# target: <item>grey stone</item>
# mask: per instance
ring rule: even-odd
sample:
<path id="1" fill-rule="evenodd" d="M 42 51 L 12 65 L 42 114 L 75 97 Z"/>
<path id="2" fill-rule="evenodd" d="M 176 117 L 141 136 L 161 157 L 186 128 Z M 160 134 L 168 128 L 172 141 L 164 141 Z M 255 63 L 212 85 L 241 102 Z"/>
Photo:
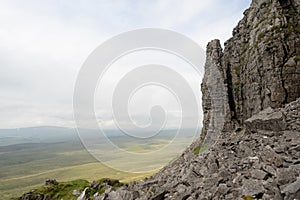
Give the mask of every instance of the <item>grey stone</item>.
<path id="1" fill-rule="evenodd" d="M 251 176 L 255 179 L 262 180 L 266 178 L 267 177 L 267 173 L 263 171 L 258 169 L 255 169 L 251 171 Z"/>
<path id="2" fill-rule="evenodd" d="M 230 190 L 229 189 L 226 184 L 220 184 L 218 187 L 218 192 L 222 194 L 223 195 L 228 194 L 226 193 Z"/>
<path id="3" fill-rule="evenodd" d="M 281 168 L 277 169 L 277 180 L 279 184 L 283 185 L 287 184 L 296 180 L 297 174 L 295 170 L 291 168 Z"/>
<path id="4" fill-rule="evenodd" d="M 259 194 L 263 194 L 265 192 L 262 181 L 257 180 L 253 180 L 249 179 L 247 180 L 243 180 L 243 190 L 242 195 L 255 196 Z"/>
<path id="5" fill-rule="evenodd" d="M 276 174 L 276 170 L 270 166 L 269 165 L 265 165 L 264 167 L 263 165 L 263 169 L 268 173 L 273 176 L 277 175 Z"/>
<path id="6" fill-rule="evenodd" d="M 88 197 L 86 197 L 86 192 L 88 189 L 88 188 L 87 186 L 77 199 L 78 200 L 88 200 Z"/>
<path id="7" fill-rule="evenodd" d="M 78 196 L 83 192 L 80 190 L 73 190 L 72 194 L 76 196 Z"/>
<path id="8" fill-rule="evenodd" d="M 285 198 L 284 198 L 285 200 L 296 199 L 300 199 L 300 176 L 296 181 L 292 183 L 287 185 L 283 190 L 282 192 L 285 194 Z"/>
<path id="9" fill-rule="evenodd" d="M 285 117 L 284 116 L 281 110 L 274 110 L 270 107 L 266 109 L 253 116 L 245 121 L 245 125 L 248 131 L 249 130 L 251 132 L 257 132 L 257 130 L 277 131 L 281 131 L 286 129 Z"/>

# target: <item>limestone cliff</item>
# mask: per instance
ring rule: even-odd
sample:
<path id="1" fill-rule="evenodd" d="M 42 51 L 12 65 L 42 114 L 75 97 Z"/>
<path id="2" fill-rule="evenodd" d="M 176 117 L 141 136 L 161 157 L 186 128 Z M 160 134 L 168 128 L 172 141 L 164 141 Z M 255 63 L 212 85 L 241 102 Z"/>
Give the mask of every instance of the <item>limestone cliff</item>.
<path id="1" fill-rule="evenodd" d="M 253 1 L 250 8 L 244 12 L 245 16 L 233 31 L 233 37 L 226 42 L 224 52 L 222 50 L 218 40 L 212 41 L 207 47 L 207 58 L 204 79 L 202 85 L 204 117 L 202 135 L 209 138 L 214 137 L 216 138 L 218 134 L 216 127 L 220 128 L 224 131 L 232 130 L 237 126 L 243 125 L 244 120 L 261 111 L 269 107 L 276 108 L 281 107 L 288 103 L 297 99 L 300 95 L 300 32 L 299 1 L 265 1 Z M 214 82 L 216 75 L 212 73 L 217 73 L 221 71 L 226 89 L 221 86 L 216 87 Z M 223 103 L 222 107 L 225 113 L 225 124 L 222 117 L 211 114 L 220 112 L 211 106 L 219 107 Z M 214 93 L 225 93 L 226 100 L 220 99 L 221 94 L 217 97 L 212 95 Z M 213 125 L 216 121 L 218 121 L 217 126 Z"/>
<path id="2" fill-rule="evenodd" d="M 224 55 L 222 59 L 222 64 L 224 71 L 228 88 L 228 95 L 230 106 L 232 120 L 236 120 L 241 123 L 248 118 L 269 107 L 278 108 L 283 106 L 288 103 L 296 100 L 300 95 L 300 14 L 300 1 L 296 0 L 254 0 L 251 5 L 250 9 L 245 11 L 245 16 L 233 31 L 233 37 L 225 43 Z"/>
<path id="3" fill-rule="evenodd" d="M 214 40 L 208 44 L 205 68 L 205 73 L 202 85 L 204 117 L 202 135 L 200 139 L 185 151 L 181 157 L 164 168 L 158 173 L 143 182 L 130 184 L 125 188 L 104 194 L 98 199 L 190 199 L 300 199 L 300 75 L 300 1 L 292 0 L 253 0 L 249 9 L 244 12 L 244 17 L 233 31 L 233 37 L 226 42 L 223 51 L 218 40 Z M 210 150 L 203 153 L 197 154 L 200 147 L 200 152 L 208 146 L 211 146 Z"/>
<path id="4" fill-rule="evenodd" d="M 226 42 L 224 52 L 220 48 L 218 41 L 214 41 L 209 44 L 207 50 L 207 56 L 218 62 L 210 69 L 216 68 L 219 70 L 223 70 L 224 82 L 227 88 L 227 97 L 228 105 L 230 110 L 225 123 L 225 131 L 229 128 L 233 129 L 233 125 L 242 125 L 245 120 L 265 109 L 269 107 L 278 108 L 300 97 L 300 14 L 300 2 L 291 0 L 287 1 L 255 0 L 252 3 L 250 8 L 244 12 L 244 17 L 233 31 L 233 37 Z M 204 118 L 204 134 L 208 136 L 210 117 L 210 112 L 214 112 L 210 104 L 212 99 L 211 94 L 213 92 L 223 91 L 223 88 L 212 88 L 210 92 L 206 89 L 209 82 L 215 78 L 207 68 L 202 85 Z M 208 55 L 215 51 L 220 52 L 215 56 L 211 57 Z M 207 59 L 207 65 L 211 61 Z"/>

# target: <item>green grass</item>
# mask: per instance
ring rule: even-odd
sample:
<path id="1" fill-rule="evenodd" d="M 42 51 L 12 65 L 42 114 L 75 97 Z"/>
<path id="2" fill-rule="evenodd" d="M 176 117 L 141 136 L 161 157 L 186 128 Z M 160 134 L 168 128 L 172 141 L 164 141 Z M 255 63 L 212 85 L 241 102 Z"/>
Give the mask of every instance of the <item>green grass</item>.
<path id="1" fill-rule="evenodd" d="M 91 181 L 105 177 L 119 180 L 123 182 L 127 182 L 135 180 L 142 180 L 155 172 L 137 173 L 131 173 L 121 172 L 108 167 L 105 165 L 95 160 L 89 153 L 84 150 L 80 143 L 61 143 L 59 144 L 54 144 L 36 147 L 32 144 L 21 150 L 15 150 L 6 151 L 5 149 L 1 149 L 0 154 L 0 188 L 1 200 L 4 200 L 19 196 L 23 193 L 27 192 L 44 184 L 45 180 L 50 179 L 55 179 L 60 182 L 65 181 L 70 181 L 78 179 L 84 179 L 88 181 Z"/>
<path id="2" fill-rule="evenodd" d="M 71 181 L 63 182 L 53 185 L 46 185 L 38 187 L 33 190 L 35 191 L 31 193 L 34 198 L 37 198 L 40 194 L 49 196 L 51 199 L 55 199 L 62 200 L 60 199 L 72 200 L 76 200 L 78 197 L 72 194 L 74 190 L 79 190 L 83 191 L 84 189 L 88 187 L 86 191 L 86 196 L 92 199 L 93 195 L 97 193 L 101 194 L 105 192 L 107 184 L 108 185 L 109 185 L 116 189 L 120 187 L 124 184 L 115 179 L 103 178 L 101 179 L 96 181 L 99 185 L 95 188 L 91 188 L 90 185 L 92 185 L 88 181 L 80 179 Z"/>
<path id="3" fill-rule="evenodd" d="M 197 155 L 204 152 L 208 150 L 208 147 L 203 143 L 199 144 L 193 151 L 193 152 L 196 156 Z"/>
<path id="4" fill-rule="evenodd" d="M 173 144 L 178 144 L 171 148 L 163 149 L 163 153 L 156 154 L 155 156 L 147 153 L 166 147 L 173 135 L 169 133 L 158 139 L 150 140 L 142 142 L 137 142 L 127 138 L 112 139 L 112 141 L 126 151 L 134 153 L 145 153 L 145 156 L 153 156 L 148 160 L 142 161 L 136 165 L 136 158 L 131 155 L 125 157 L 121 154 L 116 152 L 105 152 L 100 150 L 106 147 L 105 144 L 97 143 L 100 154 L 106 159 L 105 165 L 97 160 L 88 153 L 79 141 L 73 141 L 61 143 L 39 144 L 25 144 L 0 147 L 0 188 L 1 200 L 6 200 L 15 197 L 21 196 L 24 192 L 28 192 L 33 189 L 46 190 L 50 193 L 55 193 L 56 189 L 43 186 L 46 179 L 55 179 L 61 184 L 59 189 L 62 189 L 68 193 L 60 193 L 57 198 L 68 197 L 69 191 L 76 189 L 80 189 L 86 185 L 87 181 L 89 182 L 103 178 L 117 179 L 124 183 L 132 181 L 140 181 L 150 176 L 181 153 L 190 143 L 189 136 L 185 136 L 177 140 L 173 141 Z M 139 171 L 141 167 L 148 167 L 146 172 L 140 173 L 132 173 L 120 171 L 107 166 L 117 166 L 123 169 L 129 169 L 134 172 Z M 78 181 L 72 182 L 74 180 Z"/>
<path id="5" fill-rule="evenodd" d="M 57 185 L 52 185 L 42 186 L 35 189 L 36 194 L 42 194 L 50 196 L 53 199 L 63 199 L 76 200 L 77 198 L 76 196 L 72 195 L 73 190 L 84 190 L 84 188 L 89 186 L 89 182 L 88 181 L 79 179 L 80 180 L 76 180 L 65 182 L 60 183 Z"/>
<path id="6" fill-rule="evenodd" d="M 3 199 L 8 199 L 12 197 L 20 196 L 22 193 L 27 192 L 43 184 L 45 180 L 50 178 L 55 179 L 59 182 L 64 181 L 70 181 L 78 179 L 83 179 L 91 181 L 105 177 L 115 179 L 119 179 L 120 181 L 125 183 L 136 180 L 136 181 L 141 180 L 153 174 L 155 172 L 139 173 L 132 173 L 120 172 L 110 168 L 98 162 L 94 163 L 80 165 L 62 168 L 58 168 L 53 170 L 46 171 L 42 173 L 29 175 L 28 176 L 18 177 L 7 179 L 1 179 L 0 186 L 0 192 L 3 196 Z M 80 189 L 79 187 L 75 189 Z"/>

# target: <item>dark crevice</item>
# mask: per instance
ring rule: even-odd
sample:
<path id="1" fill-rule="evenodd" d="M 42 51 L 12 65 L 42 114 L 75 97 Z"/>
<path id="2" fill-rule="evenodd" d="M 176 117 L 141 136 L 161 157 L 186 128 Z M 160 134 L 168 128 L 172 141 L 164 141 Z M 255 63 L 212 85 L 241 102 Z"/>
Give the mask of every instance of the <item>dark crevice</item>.
<path id="1" fill-rule="evenodd" d="M 228 98 L 229 106 L 231 113 L 231 119 L 234 120 L 238 120 L 237 118 L 236 107 L 234 99 L 233 89 L 232 80 L 231 69 L 230 64 L 228 64 L 226 70 L 227 86 L 228 94 Z"/>
<path id="2" fill-rule="evenodd" d="M 216 159 L 215 161 L 217 165 L 218 168 L 220 168 L 220 164 L 218 160 Z"/>
<path id="3" fill-rule="evenodd" d="M 184 200 L 188 199 L 191 195 L 188 194 L 184 196 L 183 195 L 182 200 Z"/>
<path id="4" fill-rule="evenodd" d="M 297 12 L 297 8 L 296 8 L 294 0 L 279 0 L 280 6 L 283 7 L 281 8 L 285 10 L 292 9 L 295 11 L 293 12 Z"/>
<path id="5" fill-rule="evenodd" d="M 263 85 L 262 81 L 263 77 L 261 70 L 260 72 L 261 67 L 257 67 L 257 71 L 259 76 L 259 88 L 260 104 L 260 110 L 261 110 L 265 109 L 263 108 L 264 96 L 262 93 L 263 92 L 262 89 L 263 91 L 262 85 Z M 260 55 L 262 55 L 259 50 L 258 48 L 257 50 L 259 54 Z M 261 58 L 260 56 L 259 60 L 260 63 L 262 63 Z M 259 66 L 257 63 L 256 66 Z"/>
<path id="6" fill-rule="evenodd" d="M 200 177 L 201 175 L 201 174 L 195 171 L 195 170 L 191 171 L 197 176 Z"/>
<path id="7" fill-rule="evenodd" d="M 240 111 L 240 118 L 243 119 L 244 119 L 244 114 L 243 116 L 244 108 L 244 88 L 243 90 L 244 86 L 244 83 L 241 83 L 241 103 L 240 108 L 241 106 Z"/>
<path id="8" fill-rule="evenodd" d="M 263 197 L 264 193 L 260 193 L 256 195 L 255 194 L 255 198 L 260 199 Z"/>
<path id="9" fill-rule="evenodd" d="M 282 43 L 283 48 L 284 52 L 283 59 L 283 64 L 280 65 L 280 74 L 282 87 L 284 91 L 284 99 L 282 103 L 285 104 L 289 103 L 288 102 L 288 92 L 285 86 L 285 80 L 283 76 L 284 63 L 286 63 L 288 59 L 288 49 L 287 45 L 283 42 Z"/>

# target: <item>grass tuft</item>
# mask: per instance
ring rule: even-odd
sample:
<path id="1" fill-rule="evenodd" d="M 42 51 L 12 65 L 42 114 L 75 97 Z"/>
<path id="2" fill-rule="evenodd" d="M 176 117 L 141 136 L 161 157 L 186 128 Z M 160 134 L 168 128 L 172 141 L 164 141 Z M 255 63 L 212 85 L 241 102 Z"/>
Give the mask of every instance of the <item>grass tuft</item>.
<path id="1" fill-rule="evenodd" d="M 194 155 L 197 155 L 204 152 L 208 150 L 208 148 L 204 143 L 200 143 L 193 151 Z"/>

